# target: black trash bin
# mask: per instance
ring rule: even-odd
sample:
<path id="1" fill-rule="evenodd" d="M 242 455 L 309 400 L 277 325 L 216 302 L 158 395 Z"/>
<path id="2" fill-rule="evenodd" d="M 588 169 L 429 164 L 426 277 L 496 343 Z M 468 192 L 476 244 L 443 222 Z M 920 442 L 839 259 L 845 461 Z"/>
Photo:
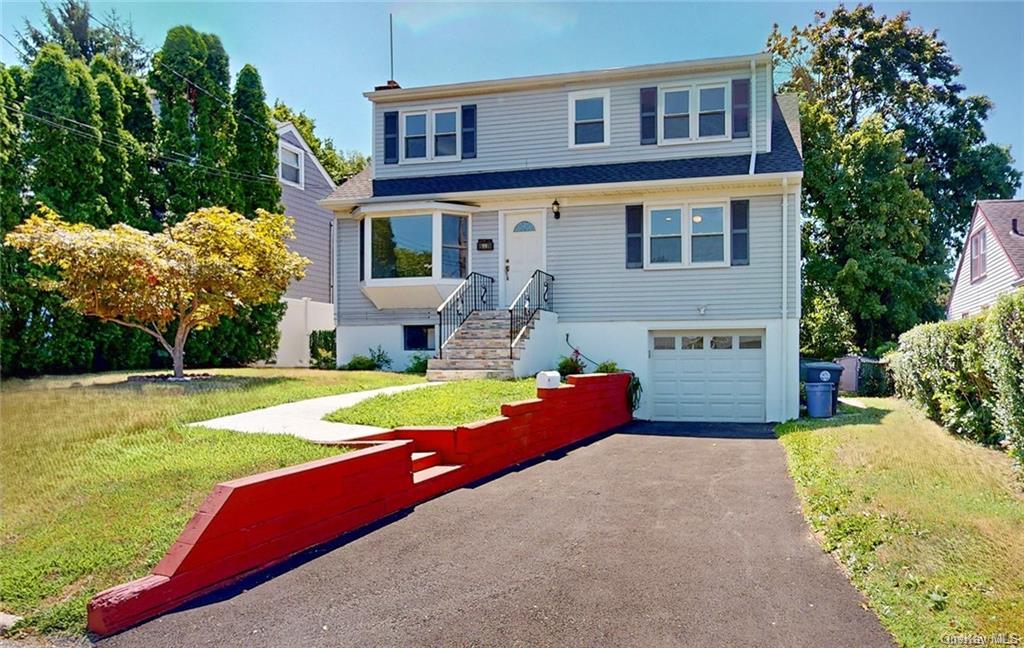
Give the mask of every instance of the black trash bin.
<path id="1" fill-rule="evenodd" d="M 820 361 L 807 361 L 801 363 L 801 378 L 804 382 L 809 384 L 818 383 L 828 383 L 832 385 L 832 415 L 836 414 L 838 410 L 838 387 L 841 375 L 843 371 L 843 367 L 837 363 Z"/>

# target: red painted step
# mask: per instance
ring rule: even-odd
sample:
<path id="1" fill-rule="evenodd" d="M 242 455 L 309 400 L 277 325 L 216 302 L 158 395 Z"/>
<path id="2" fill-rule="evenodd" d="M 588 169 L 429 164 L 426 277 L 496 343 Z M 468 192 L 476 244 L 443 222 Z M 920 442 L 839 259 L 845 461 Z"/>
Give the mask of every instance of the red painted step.
<path id="1" fill-rule="evenodd" d="M 412 452 L 412 468 L 413 472 L 417 472 L 423 470 L 436 466 L 440 463 L 440 457 L 438 453 L 430 451 L 432 452 Z"/>
<path id="2" fill-rule="evenodd" d="M 462 468 L 462 465 L 436 465 L 425 469 L 413 472 L 413 484 L 419 484 L 428 480 L 440 477 L 459 469 Z"/>

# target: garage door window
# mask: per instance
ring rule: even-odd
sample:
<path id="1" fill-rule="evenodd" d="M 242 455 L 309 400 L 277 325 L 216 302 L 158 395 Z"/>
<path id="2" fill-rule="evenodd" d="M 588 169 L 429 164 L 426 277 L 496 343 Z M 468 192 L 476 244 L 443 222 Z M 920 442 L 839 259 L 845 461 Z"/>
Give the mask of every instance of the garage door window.
<path id="1" fill-rule="evenodd" d="M 703 336 L 682 336 L 682 349 L 687 350 L 702 350 L 704 347 L 704 340 Z"/>
<path id="2" fill-rule="evenodd" d="M 741 335 L 739 338 L 739 349 L 762 349 L 762 340 L 761 336 L 745 336 Z"/>
<path id="3" fill-rule="evenodd" d="M 732 349 L 733 344 L 733 340 L 732 336 L 714 336 L 711 338 L 710 349 L 725 350 Z"/>
<path id="4" fill-rule="evenodd" d="M 654 350 L 673 350 L 677 347 L 675 345 L 676 337 L 654 337 Z"/>

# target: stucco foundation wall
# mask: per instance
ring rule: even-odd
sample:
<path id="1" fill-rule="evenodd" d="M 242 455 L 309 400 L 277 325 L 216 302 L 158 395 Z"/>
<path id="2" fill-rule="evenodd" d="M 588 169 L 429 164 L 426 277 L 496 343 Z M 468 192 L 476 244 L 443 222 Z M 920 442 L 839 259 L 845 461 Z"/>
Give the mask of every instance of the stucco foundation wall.
<path id="1" fill-rule="evenodd" d="M 433 357 L 436 351 L 408 351 L 404 349 L 403 325 L 435 325 L 437 321 L 411 320 L 402 324 L 359 326 L 341 325 L 337 327 L 337 359 L 339 366 L 345 364 L 356 354 L 367 355 L 370 348 L 382 347 L 392 359 L 392 371 L 403 371 L 409 364 L 413 357 L 418 354 Z"/>

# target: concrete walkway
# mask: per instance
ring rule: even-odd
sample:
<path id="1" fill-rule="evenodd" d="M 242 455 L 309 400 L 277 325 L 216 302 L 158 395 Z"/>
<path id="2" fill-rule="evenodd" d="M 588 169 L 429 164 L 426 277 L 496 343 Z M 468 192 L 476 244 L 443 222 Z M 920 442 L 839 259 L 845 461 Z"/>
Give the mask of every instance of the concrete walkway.
<path id="1" fill-rule="evenodd" d="M 392 394 L 444 383 L 416 383 L 304 400 L 265 408 L 190 424 L 191 426 L 251 433 L 289 434 L 315 442 L 329 442 L 349 440 L 384 430 L 378 427 L 323 421 L 324 416 L 339 409 L 353 406 L 362 401 L 383 394 Z"/>
<path id="2" fill-rule="evenodd" d="M 892 647 L 892 640 L 829 555 L 820 549 L 803 519 L 782 448 L 766 425 L 657 424 L 637 422 L 583 446 L 431 500 L 402 515 L 301 556 L 287 564 L 100 643 L 101 648 L 175 648 L 179 646 L 245 646 L 253 648 L 291 646 L 484 646 L 698 648 L 721 646 L 805 647 Z"/>

